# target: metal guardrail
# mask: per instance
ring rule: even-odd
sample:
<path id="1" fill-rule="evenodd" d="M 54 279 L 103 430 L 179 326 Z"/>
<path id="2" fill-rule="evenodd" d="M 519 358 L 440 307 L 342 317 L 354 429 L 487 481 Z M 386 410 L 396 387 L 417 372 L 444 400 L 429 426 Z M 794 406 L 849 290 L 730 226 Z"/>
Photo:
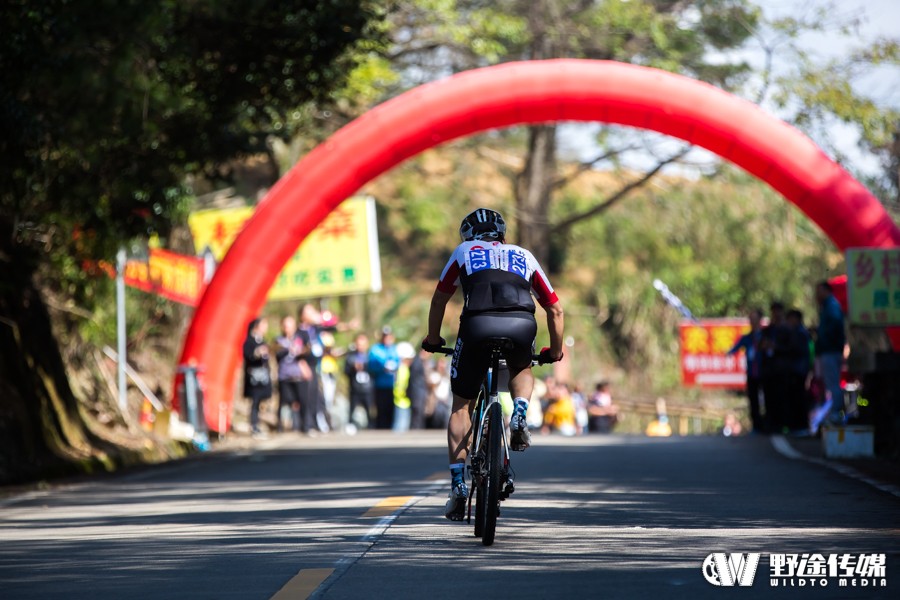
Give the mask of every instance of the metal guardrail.
<path id="1" fill-rule="evenodd" d="M 672 429 L 672 434 L 682 436 L 715 433 L 721 428 L 727 415 L 733 414 L 741 418 L 747 410 L 743 407 L 724 407 L 690 406 L 666 402 L 665 414 Z M 625 399 L 619 398 L 614 402 L 619 408 L 620 429 L 624 430 L 635 429 L 642 432 L 651 421 L 656 420 L 659 414 L 657 401 L 646 399 Z"/>

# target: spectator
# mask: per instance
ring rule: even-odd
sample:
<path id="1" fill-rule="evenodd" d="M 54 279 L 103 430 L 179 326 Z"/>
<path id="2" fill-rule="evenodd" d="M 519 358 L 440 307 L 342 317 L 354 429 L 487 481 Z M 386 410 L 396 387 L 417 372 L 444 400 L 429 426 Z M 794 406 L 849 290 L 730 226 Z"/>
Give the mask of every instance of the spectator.
<path id="1" fill-rule="evenodd" d="M 368 370 L 374 381 L 376 410 L 376 429 L 392 429 L 394 417 L 394 386 L 399 365 L 399 359 L 394 343 L 395 339 L 390 327 L 386 325 L 383 329 L 380 343 L 373 345 L 369 352 Z"/>
<path id="2" fill-rule="evenodd" d="M 577 432 L 576 409 L 567 385 L 560 383 L 555 385 L 552 394 L 548 399 L 548 404 L 544 414 L 544 426 L 541 433 L 547 433 L 555 431 L 567 436 L 574 436 Z"/>
<path id="3" fill-rule="evenodd" d="M 308 363 L 302 357 L 309 352 L 308 346 L 303 337 L 298 335 L 296 321 L 293 317 L 287 316 L 282 319 L 281 326 L 282 335 L 276 339 L 276 357 L 278 361 L 279 401 L 279 409 L 277 431 L 283 431 L 283 424 L 287 416 L 285 412 L 291 415 L 293 431 L 305 431 L 302 416 L 302 405 L 308 402 L 309 382 L 313 376 Z"/>
<path id="4" fill-rule="evenodd" d="M 844 314 L 833 292 L 831 285 L 826 281 L 821 281 L 816 286 L 815 295 L 819 310 L 818 314 L 819 322 L 816 331 L 815 349 L 817 370 L 821 377 L 825 388 L 826 403 L 830 402 L 830 413 L 828 420 L 834 424 L 844 423 L 844 412 L 843 391 L 840 384 L 840 379 L 846 336 L 844 328 Z"/>
<path id="5" fill-rule="evenodd" d="M 723 436 L 728 437 L 739 436 L 742 432 L 742 427 L 740 422 L 734 414 L 728 413 L 725 418 L 722 430 Z"/>
<path id="6" fill-rule="evenodd" d="M 392 428 L 395 433 L 402 433 L 410 430 L 412 404 L 409 394 L 409 388 L 411 381 L 411 365 L 416 356 L 416 352 L 413 346 L 407 342 L 397 344 L 396 351 L 400 361 L 396 373 L 393 399 L 394 413 Z"/>
<path id="7" fill-rule="evenodd" d="M 670 437 L 672 434 L 672 430 L 668 420 L 666 400 L 659 396 L 656 401 L 656 418 L 648 424 L 645 430 L 645 434 L 649 437 Z"/>
<path id="8" fill-rule="evenodd" d="M 576 415 L 577 435 L 587 434 L 588 422 L 589 416 L 587 410 L 587 402 L 580 384 L 576 384 L 573 386 L 571 395 L 576 411 Z"/>
<path id="9" fill-rule="evenodd" d="M 340 369 L 336 355 L 334 335 L 329 331 L 321 331 L 320 337 L 323 347 L 323 353 L 320 363 L 321 399 L 320 408 L 325 419 L 325 427 L 340 426 L 334 422 L 333 415 L 340 422 L 340 416 L 335 413 L 335 404 L 337 396 L 337 385 Z"/>
<path id="10" fill-rule="evenodd" d="M 243 389 L 244 397 L 251 400 L 250 417 L 251 435 L 255 438 L 262 439 L 266 437 L 259 426 L 259 412 L 261 402 L 272 397 L 272 383 L 270 365 L 270 354 L 264 338 L 268 330 L 268 321 L 263 318 L 256 318 L 249 324 L 247 335 L 243 344 L 244 374 L 244 384 Z"/>
<path id="11" fill-rule="evenodd" d="M 553 381 L 552 376 L 545 379 L 535 378 L 534 387 L 527 414 L 527 422 L 530 429 L 542 429 L 544 420 L 543 413 Z"/>
<path id="12" fill-rule="evenodd" d="M 443 357 L 437 359 L 434 367 L 428 374 L 429 386 L 431 387 L 434 405 L 428 420 L 429 428 L 443 429 L 447 428 L 452 410 L 452 395 L 450 387 L 449 361 Z"/>
<path id="13" fill-rule="evenodd" d="M 303 424 L 302 430 L 306 433 L 312 433 L 318 431 L 327 432 L 330 428 L 328 421 L 324 398 L 321 391 L 321 360 L 324 354 L 324 346 L 321 340 L 321 313 L 311 304 L 307 303 L 300 307 L 299 316 L 298 334 L 310 350 L 302 356 L 310 368 L 312 376 L 306 383 L 307 388 L 306 393 L 308 400 L 303 406 L 302 418 Z"/>
<path id="14" fill-rule="evenodd" d="M 411 415 L 410 428 L 416 430 L 425 428 L 426 420 L 426 405 L 429 395 L 426 366 L 430 360 L 430 353 L 424 350 L 419 350 L 409 366 L 410 372 L 407 393 L 411 403 Z"/>
<path id="15" fill-rule="evenodd" d="M 790 332 L 787 351 L 789 355 L 790 364 L 787 382 L 787 394 L 788 404 L 787 425 L 795 433 L 809 432 L 809 415 L 811 407 L 808 402 L 807 387 L 811 366 L 810 357 L 810 346 L 811 338 L 809 333 L 804 325 L 802 312 L 796 309 L 787 311 L 786 322 Z"/>
<path id="16" fill-rule="evenodd" d="M 612 399 L 610 391 L 610 384 L 606 381 L 602 381 L 596 384 L 595 391 L 588 400 L 588 431 L 594 433 L 610 433 L 615 425 L 618 421 L 618 407 L 614 405 Z"/>
<path id="17" fill-rule="evenodd" d="M 344 372 L 348 379 L 349 385 L 349 411 L 347 419 L 347 423 L 359 428 L 370 427 L 374 426 L 373 414 L 374 388 L 371 377 L 367 369 L 369 345 L 369 338 L 361 333 L 356 336 L 354 343 L 346 357 Z M 363 420 L 356 417 L 357 408 L 361 408 L 365 416 Z"/>
<path id="18" fill-rule="evenodd" d="M 762 329 L 761 322 L 763 314 L 761 309 L 752 309 L 748 315 L 751 328 L 749 332 L 741 336 L 737 343 L 728 351 L 728 355 L 733 355 L 742 349 L 745 353 L 746 369 L 746 390 L 753 433 L 764 433 L 765 427 L 760 406 L 761 380 L 761 361 L 760 342 L 762 338 Z"/>
<path id="19" fill-rule="evenodd" d="M 785 309 L 783 303 L 775 301 L 770 306 L 770 323 L 763 329 L 760 342 L 762 383 L 767 431 L 774 434 L 781 433 L 787 424 L 788 400 L 787 391 L 790 369 L 790 360 L 788 348 L 790 333 L 785 321 Z"/>

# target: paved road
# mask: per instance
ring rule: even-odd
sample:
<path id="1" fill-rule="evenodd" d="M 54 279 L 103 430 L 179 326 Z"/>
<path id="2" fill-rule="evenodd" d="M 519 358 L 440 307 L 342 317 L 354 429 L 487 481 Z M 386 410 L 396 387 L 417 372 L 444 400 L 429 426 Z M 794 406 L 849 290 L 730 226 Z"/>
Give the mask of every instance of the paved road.
<path id="1" fill-rule="evenodd" d="M 0 594 L 1 598 L 167 598 L 424 598 L 724 598 L 738 593 L 744 598 L 897 598 L 900 585 L 900 498 L 814 464 L 783 457 L 765 438 L 692 438 L 650 439 L 641 437 L 537 438 L 535 448 L 514 457 L 519 486 L 511 500 L 504 505 L 495 546 L 485 549 L 466 526 L 445 521 L 441 515 L 447 485 L 442 435 L 433 431 L 401 437 L 368 433 L 353 437 L 300 438 L 284 437 L 178 464 L 0 500 Z M 841 587 L 835 578 L 825 587 L 771 588 L 769 578 L 771 553 L 886 554 L 886 587 Z M 700 566 L 711 552 L 762 552 L 753 588 L 730 590 L 707 583 Z"/>

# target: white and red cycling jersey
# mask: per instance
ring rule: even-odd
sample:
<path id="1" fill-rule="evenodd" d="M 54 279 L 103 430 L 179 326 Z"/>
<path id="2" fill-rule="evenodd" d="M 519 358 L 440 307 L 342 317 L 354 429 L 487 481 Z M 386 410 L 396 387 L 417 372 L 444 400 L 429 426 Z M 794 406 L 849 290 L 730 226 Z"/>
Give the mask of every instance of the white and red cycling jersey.
<path id="1" fill-rule="evenodd" d="M 535 312 L 532 293 L 544 308 L 557 302 L 558 298 L 544 272 L 532 254 L 527 250 L 516 245 L 497 242 L 475 240 L 464 242 L 459 245 L 444 268 L 437 286 L 442 293 L 453 294 L 461 285 L 465 298 L 464 314 L 483 312 L 522 311 Z"/>

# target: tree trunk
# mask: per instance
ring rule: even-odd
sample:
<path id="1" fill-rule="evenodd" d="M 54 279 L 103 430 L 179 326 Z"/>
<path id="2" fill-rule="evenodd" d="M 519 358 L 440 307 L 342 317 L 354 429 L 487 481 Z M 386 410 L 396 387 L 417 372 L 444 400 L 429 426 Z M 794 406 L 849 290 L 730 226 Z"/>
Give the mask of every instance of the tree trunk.
<path id="1" fill-rule="evenodd" d="M 514 188 L 516 205 L 517 243 L 532 251 L 538 261 L 545 269 L 552 270 L 549 263 L 551 255 L 549 231 L 549 208 L 557 175 L 556 124 L 532 125 L 528 129 L 528 145 L 522 172 L 517 175 Z M 529 58 L 535 60 L 556 58 L 560 55 L 554 31 L 560 20 L 560 7 L 552 0 L 537 0 L 528 12 L 528 24 L 532 39 Z"/>
<path id="2" fill-rule="evenodd" d="M 517 243 L 532 251 L 537 261 L 546 267 L 550 258 L 549 235 L 550 222 L 549 210 L 557 167 L 556 154 L 556 125 L 541 125 L 529 127 L 528 149 L 524 169 L 516 178 L 515 193 L 516 205 Z"/>
<path id="3" fill-rule="evenodd" d="M 42 260 L 38 251 L 16 239 L 16 228 L 10 219 L 0 218 L 0 485 L 99 470 L 152 458 L 146 446 L 135 451 L 117 445 L 92 431 L 85 417 L 81 403 L 72 388 L 49 312 L 38 283 Z"/>
<path id="4" fill-rule="evenodd" d="M 0 271 L 3 284 L 0 288 L 0 484 L 27 480 L 69 470 L 74 463 L 91 457 L 91 447 L 81 421 L 77 400 L 69 386 L 67 375 L 51 326 L 50 317 L 34 281 L 31 257 L 18 252 L 7 231 L 0 249 Z"/>

